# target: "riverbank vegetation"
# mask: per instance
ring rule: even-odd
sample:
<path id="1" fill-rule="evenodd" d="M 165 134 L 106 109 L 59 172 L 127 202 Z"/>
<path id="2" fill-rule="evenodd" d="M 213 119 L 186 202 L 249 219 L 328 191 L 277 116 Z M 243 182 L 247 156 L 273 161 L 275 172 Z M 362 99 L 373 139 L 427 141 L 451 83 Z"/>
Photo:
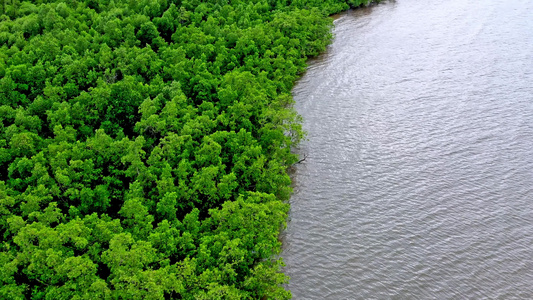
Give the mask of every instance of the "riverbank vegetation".
<path id="1" fill-rule="evenodd" d="M 287 217 L 290 179 L 285 171 L 298 159 L 289 149 L 303 137 L 298 117 L 292 109 L 291 87 L 304 69 L 306 58 L 321 53 L 330 41 L 331 20 L 325 16 L 361 4 L 359 0 L 233 1 L 161 0 L 43 0 L 33 1 L 3 0 L 0 10 L 0 299 L 288 299 L 291 293 L 283 288 L 288 279 L 279 271 L 282 263 L 276 256 L 280 250 L 279 232 Z"/>

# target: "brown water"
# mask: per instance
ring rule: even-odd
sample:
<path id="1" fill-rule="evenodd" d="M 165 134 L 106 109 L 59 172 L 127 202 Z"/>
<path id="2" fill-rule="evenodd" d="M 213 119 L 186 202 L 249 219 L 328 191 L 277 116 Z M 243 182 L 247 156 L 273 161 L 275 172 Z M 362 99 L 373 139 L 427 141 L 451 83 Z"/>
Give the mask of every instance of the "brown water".
<path id="1" fill-rule="evenodd" d="M 386 2 L 370 8 L 346 12 L 335 21 L 335 40 L 324 55 L 310 62 L 309 70 L 293 90 L 299 113 L 304 117 L 308 138 L 298 151 L 309 156 L 297 167 L 289 224 L 283 238 L 286 272 L 291 278 L 289 286 L 295 299 L 533 299 L 533 0 L 481 1 L 449 0 L 399 0 Z"/>

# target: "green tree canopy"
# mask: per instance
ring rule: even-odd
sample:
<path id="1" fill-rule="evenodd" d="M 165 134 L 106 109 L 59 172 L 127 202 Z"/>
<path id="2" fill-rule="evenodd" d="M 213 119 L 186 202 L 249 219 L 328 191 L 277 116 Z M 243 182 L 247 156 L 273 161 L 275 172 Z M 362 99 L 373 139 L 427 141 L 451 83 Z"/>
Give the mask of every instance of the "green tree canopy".
<path id="1" fill-rule="evenodd" d="M 231 1 L 207 0 L 41 0 L 35 1 L 5 0 L 0 9 L 0 299 L 289 299 L 291 294 L 284 287 L 288 280 L 281 270 L 279 233 L 286 221 L 291 188 L 287 169 L 298 159 L 290 150 L 303 136 L 298 115 L 293 110 L 290 92 L 294 82 L 305 69 L 305 59 L 323 51 L 331 39 L 329 14 L 363 4 L 360 0 L 295 1 L 273 0 Z"/>

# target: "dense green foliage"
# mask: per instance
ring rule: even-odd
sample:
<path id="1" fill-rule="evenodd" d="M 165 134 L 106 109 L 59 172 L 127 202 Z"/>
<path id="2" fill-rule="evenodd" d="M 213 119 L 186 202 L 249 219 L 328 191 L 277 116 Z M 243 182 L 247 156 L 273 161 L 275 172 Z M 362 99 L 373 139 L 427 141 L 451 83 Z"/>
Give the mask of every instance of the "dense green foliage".
<path id="1" fill-rule="evenodd" d="M 0 299 L 288 299 L 291 293 L 282 288 L 287 279 L 280 271 L 281 261 L 274 256 L 281 250 L 278 236 L 287 216 L 290 179 L 285 171 L 296 159 L 289 149 L 302 135 L 297 115 L 291 108 L 290 90 L 296 78 L 305 68 L 305 59 L 324 50 L 330 39 L 331 20 L 325 15 L 361 4 L 356 0 L 254 0 L 250 1 L 146 0 L 3 0 L 0 10 L 0 280 Z"/>

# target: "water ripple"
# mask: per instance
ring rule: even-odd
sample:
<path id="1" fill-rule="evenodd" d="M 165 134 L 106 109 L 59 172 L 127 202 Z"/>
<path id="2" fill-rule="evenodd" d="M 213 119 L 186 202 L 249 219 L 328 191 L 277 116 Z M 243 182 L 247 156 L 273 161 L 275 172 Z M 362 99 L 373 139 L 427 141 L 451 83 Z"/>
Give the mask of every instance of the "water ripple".
<path id="1" fill-rule="evenodd" d="M 291 200 L 290 222 L 283 238 L 286 272 L 291 278 L 289 286 L 295 299 L 533 299 L 533 118 L 533 1 L 527 0 L 470 2 L 461 0 L 439 1 L 387 1 L 371 8 L 346 12 L 335 21 L 335 40 L 326 53 L 311 62 L 308 71 L 293 90 L 298 110 L 304 118 L 309 140 L 301 145 L 300 152 L 308 154 L 306 161 L 298 167 L 294 176 L 295 193 Z"/>

